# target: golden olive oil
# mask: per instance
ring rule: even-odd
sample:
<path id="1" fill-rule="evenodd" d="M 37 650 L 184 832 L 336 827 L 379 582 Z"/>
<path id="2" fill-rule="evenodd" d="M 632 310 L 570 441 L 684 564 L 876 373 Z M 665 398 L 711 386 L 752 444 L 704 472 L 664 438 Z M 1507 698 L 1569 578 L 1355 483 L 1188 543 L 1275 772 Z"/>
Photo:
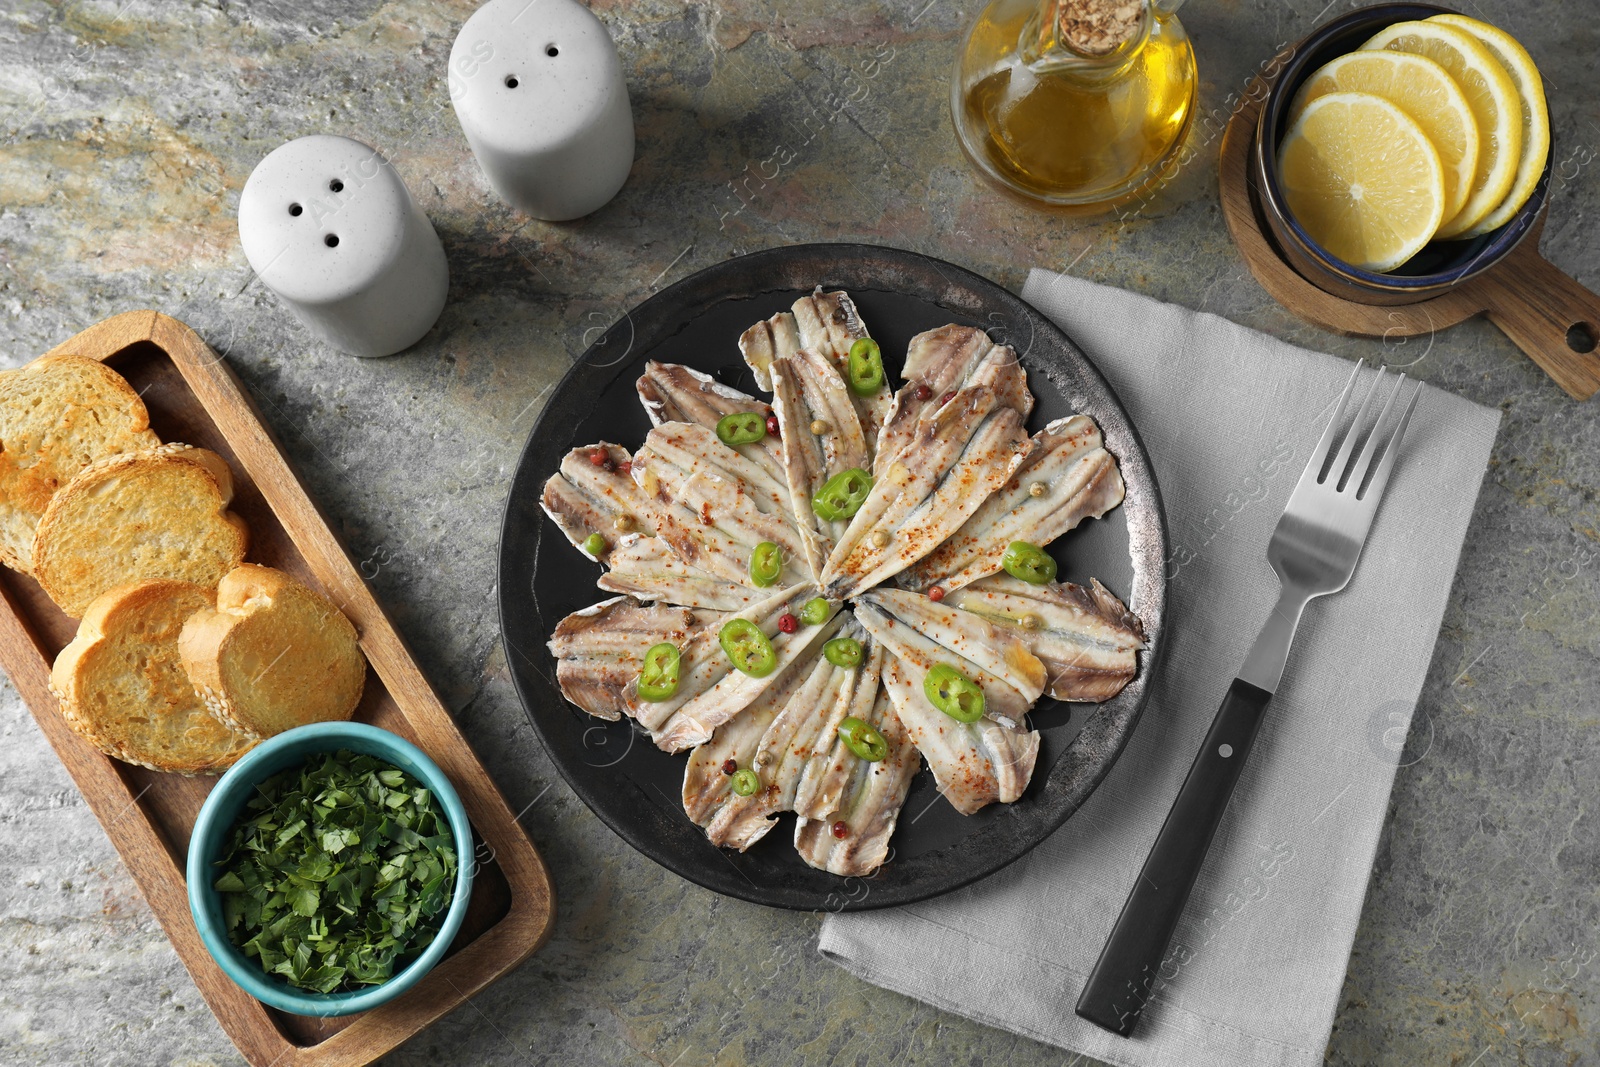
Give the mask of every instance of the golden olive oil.
<path id="1" fill-rule="evenodd" d="M 1192 46 L 1174 14 L 1157 14 L 1148 20 L 1148 33 L 1109 56 L 1077 56 L 1038 27 L 1052 25 L 1056 0 L 1000 0 L 985 11 L 970 34 L 958 72 L 952 102 L 962 145 L 984 173 L 1020 194 L 1058 205 L 1107 203 L 1130 196 L 1160 176 L 1176 155 L 1194 111 L 1196 75 Z"/>

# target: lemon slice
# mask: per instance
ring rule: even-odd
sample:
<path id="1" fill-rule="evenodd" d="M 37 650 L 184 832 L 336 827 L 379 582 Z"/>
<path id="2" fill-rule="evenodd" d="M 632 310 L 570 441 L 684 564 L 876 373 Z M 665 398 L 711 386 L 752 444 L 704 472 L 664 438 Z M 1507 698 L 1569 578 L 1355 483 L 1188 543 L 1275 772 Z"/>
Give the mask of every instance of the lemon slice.
<path id="1" fill-rule="evenodd" d="M 1442 219 L 1445 198 L 1443 167 L 1438 153 L 1418 123 L 1397 106 L 1374 94 L 1337 92 L 1310 101 L 1279 147 L 1279 174 L 1289 210 L 1314 241 L 1340 260 L 1372 271 L 1388 271 L 1405 262 L 1432 238 Z"/>
<path id="2" fill-rule="evenodd" d="M 1426 21 L 1443 23 L 1460 29 L 1478 39 L 1505 68 L 1515 85 L 1519 96 L 1522 125 L 1522 149 L 1516 173 L 1510 190 L 1501 204 L 1476 225 L 1460 234 L 1462 238 L 1476 237 L 1504 224 L 1527 202 L 1544 170 L 1550 149 L 1551 137 L 1546 100 L 1539 71 L 1527 52 L 1513 37 L 1496 27 L 1468 17 L 1453 13 L 1433 17 Z"/>
<path id="3" fill-rule="evenodd" d="M 1440 155 L 1444 173 L 1444 218 L 1451 219 L 1466 203 L 1476 171 L 1479 152 L 1479 139 L 1476 121 L 1465 94 L 1440 64 L 1422 56 L 1387 50 L 1350 52 L 1321 67 L 1302 85 L 1289 111 L 1291 126 L 1309 101 L 1334 92 L 1363 92 L 1379 96 L 1398 106 L 1417 122 Z"/>
<path id="4" fill-rule="evenodd" d="M 1521 153 L 1521 117 L 1515 85 L 1500 62 L 1473 36 L 1455 27 L 1431 21 L 1394 23 L 1362 45 L 1362 50 L 1389 50 L 1421 55 L 1439 62 L 1463 90 L 1477 120 L 1480 144 L 1477 171 L 1465 205 L 1441 226 L 1437 235 L 1442 238 L 1456 237 L 1480 223 L 1507 197 L 1515 177 Z"/>

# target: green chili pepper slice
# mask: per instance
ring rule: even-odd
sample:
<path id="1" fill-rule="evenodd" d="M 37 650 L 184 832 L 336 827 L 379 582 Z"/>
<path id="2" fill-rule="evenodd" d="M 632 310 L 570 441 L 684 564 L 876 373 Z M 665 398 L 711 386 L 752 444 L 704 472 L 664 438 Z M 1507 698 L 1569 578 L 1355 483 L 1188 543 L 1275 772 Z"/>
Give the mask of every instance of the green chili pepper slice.
<path id="1" fill-rule="evenodd" d="M 886 758 L 888 751 L 887 741 L 881 733 L 868 723 L 858 718 L 851 716 L 842 720 L 837 729 L 839 738 L 851 752 L 861 759 L 868 762 L 879 762 Z"/>
<path id="2" fill-rule="evenodd" d="M 758 790 L 760 783 L 755 771 L 745 768 L 737 770 L 731 777 L 731 789 L 737 796 L 747 797 L 752 795 Z"/>
<path id="3" fill-rule="evenodd" d="M 719 632 L 719 644 L 738 670 L 752 677 L 765 677 L 776 668 L 776 656 L 770 640 L 755 623 L 742 619 L 733 619 L 723 625 Z"/>
<path id="4" fill-rule="evenodd" d="M 783 570 L 784 560 L 782 549 L 774 542 L 760 542 L 753 551 L 749 563 L 749 574 L 752 581 L 758 587 L 770 587 L 777 582 Z"/>
<path id="5" fill-rule="evenodd" d="M 639 699 L 649 702 L 660 702 L 671 698 L 677 691 L 680 678 L 680 653 L 674 645 L 664 642 L 651 646 L 645 654 L 637 687 Z"/>
<path id="6" fill-rule="evenodd" d="M 765 416 L 758 412 L 736 412 L 724 416 L 718 420 L 715 429 L 717 437 L 725 444 L 732 446 L 756 443 L 762 440 L 767 433 Z"/>
<path id="7" fill-rule="evenodd" d="M 925 695 L 931 704 L 940 711 L 963 723 L 973 723 L 982 718 L 985 710 L 984 694 L 981 687 L 952 665 L 940 663 L 934 666 L 926 675 L 923 686 Z"/>
<path id="8" fill-rule="evenodd" d="M 607 542 L 604 536 L 598 533 L 592 533 L 586 537 L 582 543 L 583 550 L 590 555 L 597 558 L 604 553 L 607 547 Z"/>
<path id="9" fill-rule="evenodd" d="M 830 606 L 827 600 L 819 597 L 809 600 L 803 607 L 799 615 L 800 620 L 809 625 L 820 625 L 828 620 L 830 612 Z"/>
<path id="10" fill-rule="evenodd" d="M 851 638 L 836 638 L 824 643 L 823 652 L 828 662 L 841 668 L 851 668 L 861 665 L 863 652 L 860 642 Z"/>
<path id="11" fill-rule="evenodd" d="M 862 338 L 853 343 L 848 354 L 848 379 L 850 387 L 858 395 L 871 395 L 883 387 L 885 375 L 880 346 L 870 338 Z"/>
<path id="12" fill-rule="evenodd" d="M 873 486 L 873 478 L 865 469 L 851 468 L 829 478 L 816 495 L 812 503 L 814 512 L 823 519 L 830 521 L 843 521 L 853 517 L 867 498 Z"/>
<path id="13" fill-rule="evenodd" d="M 1039 547 L 1026 542 L 1014 541 L 1008 546 L 1002 558 L 1002 567 L 1010 575 L 1020 580 L 1033 584 L 1045 584 L 1056 578 L 1058 567 L 1056 561 Z"/>

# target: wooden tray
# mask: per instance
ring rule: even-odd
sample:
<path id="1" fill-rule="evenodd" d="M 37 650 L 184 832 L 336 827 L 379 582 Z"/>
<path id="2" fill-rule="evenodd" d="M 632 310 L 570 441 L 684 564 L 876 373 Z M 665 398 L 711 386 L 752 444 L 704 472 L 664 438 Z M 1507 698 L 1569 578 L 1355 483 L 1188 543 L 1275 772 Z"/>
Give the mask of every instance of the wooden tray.
<path id="1" fill-rule="evenodd" d="M 1260 111 L 1275 77 L 1253 76 L 1225 130 L 1220 149 L 1219 190 L 1224 216 L 1234 241 L 1253 275 L 1275 300 L 1296 316 L 1321 328 L 1347 335 L 1385 339 L 1431 334 L 1482 313 L 1572 397 L 1585 401 L 1600 388 L 1600 356 L 1594 352 L 1600 331 L 1600 299 L 1541 256 L 1538 248 L 1545 220 L 1543 212 L 1523 241 L 1490 270 L 1436 297 L 1415 303 L 1391 305 L 1361 303 L 1325 292 L 1297 273 L 1277 248 L 1257 200 L 1249 161 Z"/>
<path id="2" fill-rule="evenodd" d="M 531 955 L 549 936 L 555 911 L 550 879 L 536 850 L 291 468 L 243 387 L 219 357 L 186 325 L 153 311 L 135 311 L 109 318 L 51 350 L 51 354 L 75 354 L 106 361 L 141 393 L 159 437 L 209 448 L 229 460 L 237 491 L 232 506 L 251 526 L 250 560 L 283 569 L 327 594 L 355 624 L 372 670 L 356 718 L 405 736 L 438 763 L 458 790 L 476 832 L 477 873 L 468 915 L 446 958 L 405 995 L 366 1013 L 330 1019 L 295 1016 L 272 1010 L 240 990 L 213 962 L 191 921 L 183 871 L 191 826 L 215 779 L 156 773 L 103 756 L 67 726 L 47 688 L 50 664 L 77 629 L 30 577 L 0 567 L 0 661 L 129 869 L 217 1019 L 248 1061 L 258 1067 L 353 1067 L 370 1063 L 450 1011 Z"/>

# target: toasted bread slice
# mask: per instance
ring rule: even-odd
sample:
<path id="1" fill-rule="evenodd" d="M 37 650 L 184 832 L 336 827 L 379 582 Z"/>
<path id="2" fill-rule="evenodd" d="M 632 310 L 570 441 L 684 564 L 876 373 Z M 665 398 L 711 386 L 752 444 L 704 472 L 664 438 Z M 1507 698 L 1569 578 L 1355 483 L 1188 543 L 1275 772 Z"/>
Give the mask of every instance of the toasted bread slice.
<path id="1" fill-rule="evenodd" d="M 98 361 L 77 355 L 44 356 L 17 370 L 0 372 L 0 563 L 31 574 L 35 530 L 54 493 L 82 469 L 103 456 L 156 448 L 161 441 L 149 428 L 147 411 L 140 397 L 118 373 Z"/>
<path id="2" fill-rule="evenodd" d="M 362 695 L 367 663 L 358 645 L 356 629 L 332 602 L 279 570 L 245 563 L 223 577 L 217 589 L 215 608 L 201 608 L 186 622 L 179 640 L 180 661 L 211 713 L 233 728 L 266 737 L 306 723 L 350 719 Z"/>
<path id="3" fill-rule="evenodd" d="M 260 740 L 229 728 L 209 712 L 181 666 L 177 640 L 188 617 L 213 605 L 212 593 L 201 585 L 155 578 L 120 586 L 97 598 L 86 611 L 73 640 L 58 655 L 49 680 L 68 725 L 104 753 L 155 770 L 190 774 L 222 772 Z"/>
<path id="4" fill-rule="evenodd" d="M 53 497 L 38 525 L 33 552 L 34 573 L 43 588 L 67 614 L 78 618 L 93 599 L 112 587 L 145 578 L 172 578 L 214 589 L 222 577 L 240 563 L 248 544 L 248 529 L 242 518 L 227 510 L 234 491 L 226 461 L 211 451 L 170 443 L 151 450 L 109 457 L 86 467 Z"/>

